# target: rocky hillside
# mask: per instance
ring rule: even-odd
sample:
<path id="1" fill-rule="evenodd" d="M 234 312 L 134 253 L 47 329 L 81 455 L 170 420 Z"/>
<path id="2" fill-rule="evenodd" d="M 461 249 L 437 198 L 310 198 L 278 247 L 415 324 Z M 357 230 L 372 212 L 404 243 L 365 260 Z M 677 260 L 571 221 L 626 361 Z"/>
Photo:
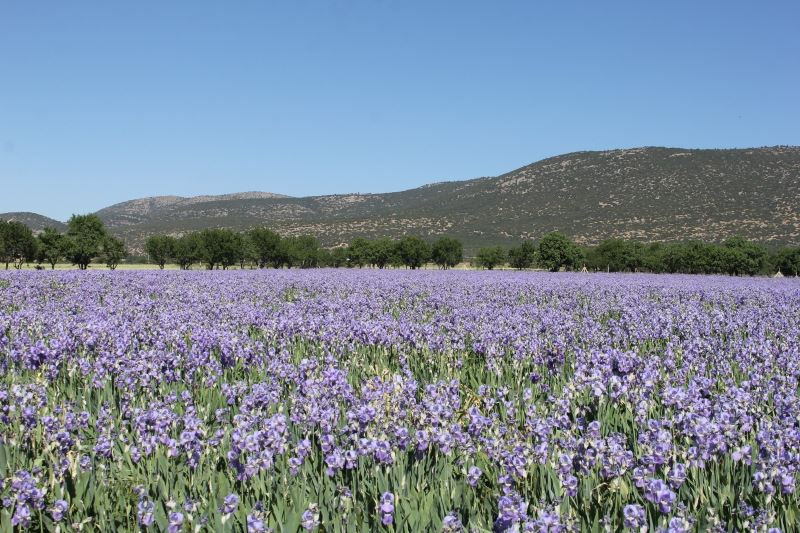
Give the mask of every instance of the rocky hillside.
<path id="1" fill-rule="evenodd" d="M 123 237 L 136 250 L 147 236 L 154 233 L 178 234 L 209 227 L 226 227 L 239 230 L 265 225 L 287 235 L 315 234 L 327 245 L 337 245 L 359 235 L 370 237 L 415 234 L 432 237 L 446 233 L 464 240 L 468 251 L 485 244 L 508 244 L 558 229 L 572 236 L 579 242 L 589 244 L 611 237 L 671 241 L 690 239 L 718 241 L 736 234 L 767 243 L 800 245 L 800 147 L 775 147 L 754 149 L 704 150 L 665 148 L 641 148 L 594 152 L 578 152 L 550 158 L 496 177 L 433 184 L 406 191 L 381 194 L 350 194 L 295 198 L 259 192 L 189 198 L 171 197 L 144 198 L 111 206 L 98 212 L 113 232 Z"/>
<path id="2" fill-rule="evenodd" d="M 24 223 L 36 233 L 38 233 L 46 227 L 53 227 L 60 231 L 66 231 L 66 226 L 64 223 L 39 214 L 28 212 L 10 212 L 0 214 L 0 220 L 11 221 L 18 221 Z"/>

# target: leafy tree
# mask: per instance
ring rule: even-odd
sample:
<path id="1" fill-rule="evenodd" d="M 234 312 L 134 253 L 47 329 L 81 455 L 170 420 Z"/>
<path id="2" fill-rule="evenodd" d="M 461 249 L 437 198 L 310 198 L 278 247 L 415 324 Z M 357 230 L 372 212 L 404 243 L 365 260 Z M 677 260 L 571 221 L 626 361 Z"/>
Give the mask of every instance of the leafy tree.
<path id="1" fill-rule="evenodd" d="M 93 259 L 99 255 L 102 245 L 107 234 L 102 221 L 97 215 L 91 214 L 84 215 L 72 215 L 68 222 L 67 240 L 67 258 L 82 270 L 86 270 Z"/>
<path id="2" fill-rule="evenodd" d="M 266 228 L 257 228 L 252 230 L 248 233 L 259 268 L 263 268 L 270 265 L 277 266 L 277 262 L 282 262 L 281 253 L 281 236 L 276 232 Z"/>
<path id="3" fill-rule="evenodd" d="M 282 268 L 285 266 L 290 269 L 293 266 L 292 261 L 292 254 L 291 249 L 293 245 L 291 238 L 281 238 L 275 257 L 271 265 L 275 268 Z"/>
<path id="4" fill-rule="evenodd" d="M 175 238 L 167 235 L 155 235 L 148 238 L 145 244 L 145 250 L 152 262 L 158 265 L 160 269 L 164 269 L 165 264 L 174 256 L 177 242 Z"/>
<path id="5" fill-rule="evenodd" d="M 249 233 L 240 233 L 236 235 L 240 241 L 240 246 L 239 265 L 241 269 L 244 269 L 247 263 L 258 265 L 258 255 L 256 251 L 254 243 L 250 237 Z"/>
<path id="6" fill-rule="evenodd" d="M 100 256 L 106 265 L 111 270 L 115 270 L 119 263 L 119 262 L 123 260 L 127 254 L 127 251 L 123 241 L 108 234 L 103 241 L 100 252 Z"/>
<path id="7" fill-rule="evenodd" d="M 312 268 L 318 266 L 319 243 L 314 236 L 304 236 L 287 238 L 290 264 L 298 266 L 301 268 Z"/>
<path id="8" fill-rule="evenodd" d="M 321 268 L 328 268 L 332 266 L 332 260 L 333 262 L 332 253 L 330 250 L 324 248 L 320 248 L 317 253 L 317 266 Z"/>
<path id="9" fill-rule="evenodd" d="M 347 248 L 343 247 L 337 247 L 330 252 L 330 256 L 329 261 L 327 266 L 338 268 L 342 267 L 347 266 L 348 260 L 348 253 Z"/>
<path id="10" fill-rule="evenodd" d="M 225 270 L 238 262 L 241 255 L 241 240 L 236 233 L 228 229 L 208 229 L 200 232 L 200 242 L 199 253 L 200 259 L 206 266 L 210 270 L 219 265 Z"/>
<path id="11" fill-rule="evenodd" d="M 449 237 L 441 237 L 433 244 L 431 252 L 431 258 L 440 268 L 445 269 L 451 268 L 463 261 L 463 246 L 460 241 Z"/>
<path id="12" fill-rule="evenodd" d="M 478 250 L 476 257 L 476 264 L 481 267 L 491 270 L 505 263 L 506 257 L 506 251 L 501 247 L 497 246 L 495 247 L 485 247 Z"/>
<path id="13" fill-rule="evenodd" d="M 559 232 L 552 232 L 543 236 L 538 247 L 538 259 L 540 264 L 552 272 L 556 272 L 562 268 L 571 269 L 576 269 L 581 263 L 583 255 L 579 247 L 565 235 Z"/>
<path id="14" fill-rule="evenodd" d="M 535 260 L 536 248 L 534 244 L 528 241 L 525 241 L 517 246 L 510 248 L 508 252 L 508 259 L 510 267 L 520 270 L 528 268 L 534 265 Z"/>
<path id="15" fill-rule="evenodd" d="M 178 238 L 175 243 L 172 257 L 182 270 L 188 270 L 194 262 L 200 261 L 202 242 L 199 233 L 191 233 Z"/>
<path id="16" fill-rule="evenodd" d="M 693 274 L 710 273 L 714 271 L 714 261 L 715 263 L 714 251 L 715 247 L 699 241 L 694 240 L 684 243 L 672 243 L 665 246 L 664 253 L 664 264 L 668 272 L 673 273 L 684 273 Z"/>
<path id="17" fill-rule="evenodd" d="M 347 258 L 349 266 L 362 268 L 364 266 L 371 263 L 371 256 L 373 251 L 373 247 L 371 242 L 364 238 L 358 237 L 347 247 Z"/>
<path id="18" fill-rule="evenodd" d="M 24 263 L 35 259 L 38 251 L 38 244 L 31 230 L 24 223 L 17 221 L 0 221 L 0 242 L 2 242 L 2 248 L 0 248 L 0 256 L 5 264 L 5 268 L 8 269 L 9 264 L 13 264 L 16 269 L 20 269 Z"/>
<path id="19" fill-rule="evenodd" d="M 643 267 L 645 260 L 645 250 L 644 246 L 636 242 L 619 239 L 609 239 L 604 241 L 599 245 L 591 249 L 587 255 L 587 262 L 589 266 L 601 270 L 607 270 L 615 272 L 628 271 L 635 271 Z"/>
<path id="20" fill-rule="evenodd" d="M 39 257 L 40 261 L 44 261 L 50 263 L 52 270 L 60 259 L 66 255 L 67 245 L 66 237 L 54 228 L 50 227 L 45 227 L 41 233 L 37 237 L 38 243 Z"/>
<path id="21" fill-rule="evenodd" d="M 381 269 L 383 269 L 394 261 L 396 260 L 396 244 L 390 239 L 385 237 L 374 240 L 370 244 L 369 259 L 369 263 Z"/>
<path id="22" fill-rule="evenodd" d="M 666 267 L 664 261 L 665 246 L 659 242 L 653 242 L 644 247 L 643 254 L 643 268 L 654 273 L 666 272 Z"/>
<path id="23" fill-rule="evenodd" d="M 740 236 L 729 238 L 723 245 L 726 253 L 726 267 L 725 272 L 731 275 L 756 275 L 764 269 L 768 256 L 766 249 L 762 246 L 748 241 Z"/>
<path id="24" fill-rule="evenodd" d="M 797 276 L 800 272 L 800 248 L 795 248 L 788 247 L 780 249 L 776 252 L 772 259 L 772 264 L 775 271 L 779 271 L 785 275 L 793 275 Z"/>
<path id="25" fill-rule="evenodd" d="M 424 265 L 430 257 L 431 253 L 430 247 L 422 238 L 415 236 L 406 236 L 396 243 L 396 251 L 399 261 L 404 265 L 412 269 L 417 269 Z"/>

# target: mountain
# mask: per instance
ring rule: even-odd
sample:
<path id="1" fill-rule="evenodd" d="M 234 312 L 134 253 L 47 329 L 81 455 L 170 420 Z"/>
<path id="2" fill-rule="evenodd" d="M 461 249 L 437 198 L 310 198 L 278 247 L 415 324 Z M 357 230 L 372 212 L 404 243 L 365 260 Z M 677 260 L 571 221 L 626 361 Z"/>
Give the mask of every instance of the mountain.
<path id="1" fill-rule="evenodd" d="M 0 220 L 9 221 L 18 221 L 23 223 L 36 233 L 38 233 L 46 227 L 52 227 L 60 231 L 66 231 L 66 226 L 64 223 L 39 214 L 28 212 L 9 212 L 9 213 L 0 213 Z"/>
<path id="2" fill-rule="evenodd" d="M 371 237 L 416 234 L 432 238 L 445 234 L 462 239 L 468 253 L 485 244 L 513 244 L 524 238 L 534 238 L 557 228 L 584 244 L 594 244 L 611 236 L 648 241 L 674 241 L 692 239 L 720 241 L 735 234 L 770 244 L 800 244 L 800 146 L 718 150 L 647 147 L 630 149 L 572 153 L 549 158 L 496 177 L 437 183 L 406 191 L 380 194 L 346 194 L 296 198 L 264 193 L 244 193 L 220 196 L 145 198 L 113 205 L 97 212 L 114 233 L 124 238 L 132 249 L 139 250 L 148 235 L 158 233 L 180 234 L 213 226 L 242 230 L 263 225 L 287 235 L 314 234 L 326 245 L 337 245 L 358 236 Z"/>

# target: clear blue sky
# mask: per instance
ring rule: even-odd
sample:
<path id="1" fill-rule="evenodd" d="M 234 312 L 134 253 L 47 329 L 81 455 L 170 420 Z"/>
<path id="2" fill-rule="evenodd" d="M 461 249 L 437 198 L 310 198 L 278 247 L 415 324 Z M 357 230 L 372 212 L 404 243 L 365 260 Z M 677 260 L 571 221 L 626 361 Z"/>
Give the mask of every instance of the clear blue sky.
<path id="1" fill-rule="evenodd" d="M 800 143 L 800 3 L 796 1 L 575 2 L 437 1 L 167 1 L 110 2 L 9 0 L 0 3 L 0 212 L 29 210 L 62 219 L 136 197 L 171 194 L 190 195 L 259 190 L 295 195 L 401 190 L 434 181 L 496 175 L 551 155 L 580 150 L 655 145 L 690 147 L 737 147 Z"/>

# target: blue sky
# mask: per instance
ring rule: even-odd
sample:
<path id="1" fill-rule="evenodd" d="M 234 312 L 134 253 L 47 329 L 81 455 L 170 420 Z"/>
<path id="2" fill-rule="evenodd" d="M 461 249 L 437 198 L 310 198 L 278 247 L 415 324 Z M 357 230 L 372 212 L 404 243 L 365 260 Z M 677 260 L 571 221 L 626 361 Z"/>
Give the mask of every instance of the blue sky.
<path id="1" fill-rule="evenodd" d="M 295 195 L 402 190 L 435 181 L 496 175 L 549 156 L 572 151 L 651 145 L 691 147 L 737 147 L 800 143 L 800 2 L 647 2 L 367 1 L 175 1 L 105 2 L 18 1 L 0 2 L 0 211 L 34 211 L 61 219 L 132 198 L 167 194 L 190 195 L 259 190 Z"/>

